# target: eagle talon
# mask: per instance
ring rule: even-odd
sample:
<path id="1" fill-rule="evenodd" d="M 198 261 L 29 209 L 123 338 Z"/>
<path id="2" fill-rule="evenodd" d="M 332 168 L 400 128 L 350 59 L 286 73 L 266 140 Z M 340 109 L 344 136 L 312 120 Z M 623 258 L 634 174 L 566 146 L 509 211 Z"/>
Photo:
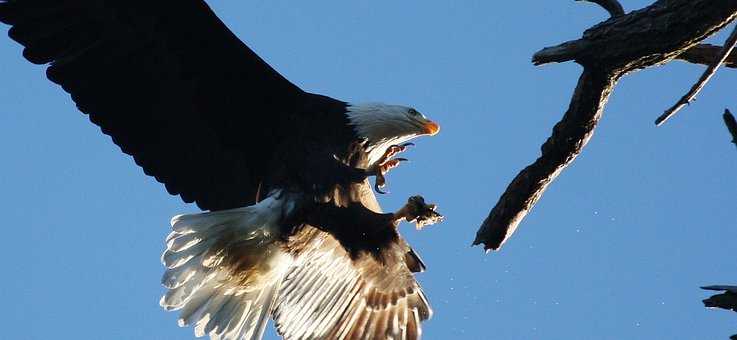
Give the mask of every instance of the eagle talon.
<path id="1" fill-rule="evenodd" d="M 386 192 L 381 189 L 382 186 L 379 186 L 377 183 L 374 187 L 374 190 L 378 193 L 384 195 L 384 194 L 388 194 L 390 192 L 386 191 Z"/>
<path id="2" fill-rule="evenodd" d="M 410 143 L 406 143 L 401 145 L 394 145 L 390 147 L 385 154 L 376 164 L 366 171 L 366 176 L 376 176 L 376 183 L 374 188 L 377 193 L 384 194 L 388 193 L 380 189 L 386 186 L 386 180 L 385 175 L 392 169 L 398 166 L 402 162 L 410 161 L 405 158 L 399 158 L 389 159 L 398 153 L 404 150 L 407 146 L 406 144 L 414 144 Z"/>
<path id="3" fill-rule="evenodd" d="M 386 185 L 386 181 L 384 175 L 380 173 L 376 175 L 376 178 L 374 188 L 377 193 L 382 194 L 387 194 L 388 192 L 389 191 L 386 192 L 382 190 Z"/>
<path id="4" fill-rule="evenodd" d="M 370 168 L 366 170 L 366 176 L 376 176 L 376 184 L 374 185 L 374 189 L 377 193 L 384 194 L 389 193 L 382 190 L 386 185 L 385 175 L 392 169 L 398 166 L 402 162 L 410 161 L 406 158 L 391 158 L 396 155 L 415 145 L 416 144 L 410 142 L 389 146 L 382 157 L 377 161 Z"/>

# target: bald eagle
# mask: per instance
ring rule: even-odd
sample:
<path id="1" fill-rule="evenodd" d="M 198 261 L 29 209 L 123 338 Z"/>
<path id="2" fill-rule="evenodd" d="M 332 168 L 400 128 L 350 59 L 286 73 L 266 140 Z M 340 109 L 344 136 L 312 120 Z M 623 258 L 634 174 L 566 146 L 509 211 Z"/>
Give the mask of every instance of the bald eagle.
<path id="1" fill-rule="evenodd" d="M 424 269 L 422 261 L 396 231 L 400 220 L 433 223 L 442 217 L 420 197 L 413 197 L 396 213 L 382 213 L 368 179 L 375 176 L 377 192 L 385 185 L 385 174 L 403 160 L 394 156 L 407 148 L 412 137 L 437 134 L 440 126 L 412 108 L 398 105 L 349 103 L 301 90 L 270 67 L 230 31 L 202 0 L 115 1 L 109 0 L 0 0 L 0 21 L 11 26 L 9 36 L 24 46 L 23 56 L 34 64 L 48 64 L 47 77 L 70 94 L 78 108 L 146 172 L 165 185 L 168 192 L 208 212 L 173 217 L 162 260 L 166 270 L 161 282 L 168 290 L 159 303 L 167 310 L 180 310 L 179 326 L 194 325 L 196 336 L 208 335 L 214 339 L 260 339 L 268 319 L 273 317 L 278 333 L 288 339 L 417 339 L 421 333 L 421 322 L 432 316 L 428 302 L 413 274 Z"/>

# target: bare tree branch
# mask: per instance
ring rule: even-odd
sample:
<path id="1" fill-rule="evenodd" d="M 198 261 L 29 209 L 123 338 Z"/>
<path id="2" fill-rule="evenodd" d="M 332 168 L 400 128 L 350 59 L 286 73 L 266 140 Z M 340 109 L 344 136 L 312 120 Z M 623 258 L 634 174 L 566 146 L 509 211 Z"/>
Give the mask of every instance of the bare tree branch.
<path id="1" fill-rule="evenodd" d="M 541 148 L 542 154 L 535 162 L 521 171 L 509 185 L 482 225 L 477 233 L 474 245 L 483 243 L 486 250 L 498 250 L 512 234 L 549 185 L 577 156 L 592 136 L 611 91 L 621 76 L 629 72 L 670 61 L 726 25 L 737 17 L 737 0 L 659 0 L 649 7 L 612 18 L 585 31 L 582 38 L 544 49 L 533 55 L 533 63 L 537 65 L 554 62 L 575 61 L 584 67 L 567 112 L 553 130 L 552 135 Z"/>
<path id="2" fill-rule="evenodd" d="M 725 109 L 725 111 L 723 115 L 723 118 L 728 130 L 732 136 L 732 141 L 736 146 L 737 144 L 737 122 L 734 117 L 728 109 Z"/>
<path id="3" fill-rule="evenodd" d="M 536 66 L 548 63 L 570 61 L 570 55 L 577 53 L 577 50 L 583 48 L 578 41 L 572 41 L 557 46 L 545 48 L 533 56 L 533 62 Z M 724 47 L 710 44 L 698 44 L 686 50 L 674 58 L 694 64 L 712 65 L 719 57 Z M 733 51 L 724 62 L 723 66 L 730 68 L 737 68 L 737 53 Z"/>
<path id="4" fill-rule="evenodd" d="M 625 12 L 622 6 L 618 0 L 575 0 L 578 1 L 583 1 L 595 3 L 599 5 L 609 12 L 612 17 L 616 17 L 621 16 L 625 14 Z"/>
<path id="5" fill-rule="evenodd" d="M 510 184 L 479 230 L 474 245 L 484 242 L 487 249 L 498 249 L 515 230 L 549 185 L 567 165 L 572 162 L 588 142 L 602 115 L 604 108 L 616 79 L 609 74 L 592 71 L 584 71 L 579 80 L 568 109 L 562 120 L 555 125 L 552 135 L 541 147 L 542 156 L 519 173 Z"/>
<path id="6" fill-rule="evenodd" d="M 711 65 L 718 59 L 724 47 L 710 44 L 700 44 L 695 46 L 694 46 L 676 57 L 676 59 L 696 64 Z M 724 62 L 723 66 L 730 68 L 737 68 L 737 54 L 734 50 Z"/>
<path id="7" fill-rule="evenodd" d="M 705 71 L 697 82 L 692 87 L 687 94 L 682 97 L 676 104 L 667 110 L 660 116 L 655 121 L 656 126 L 660 126 L 679 111 L 686 105 L 693 101 L 698 93 L 703 89 L 707 82 L 711 79 L 718 69 L 732 52 L 737 44 L 737 28 L 736 26 L 728 38 L 720 54 L 719 58 L 712 63 Z"/>
<path id="8" fill-rule="evenodd" d="M 533 64 L 540 65 L 555 62 L 575 61 L 582 65 L 601 68 L 618 69 L 627 72 L 667 62 L 722 28 L 731 22 L 737 15 L 733 9 L 737 4 L 732 0 L 704 0 L 688 1 L 684 0 L 672 1 L 660 0 L 650 6 L 603 22 L 585 31 L 581 39 L 566 42 L 556 46 L 544 48 L 533 56 Z"/>

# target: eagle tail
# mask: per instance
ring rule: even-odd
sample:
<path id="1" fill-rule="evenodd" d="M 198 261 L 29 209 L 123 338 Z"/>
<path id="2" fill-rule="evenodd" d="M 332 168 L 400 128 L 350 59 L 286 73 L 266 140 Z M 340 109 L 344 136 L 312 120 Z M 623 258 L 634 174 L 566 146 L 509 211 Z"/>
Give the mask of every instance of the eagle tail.
<path id="1" fill-rule="evenodd" d="M 260 339 L 272 310 L 280 284 L 287 269 L 292 264 L 292 258 L 275 242 L 279 239 L 280 223 L 294 208 L 294 201 L 287 196 L 275 193 L 257 204 L 242 208 L 174 217 L 171 222 L 173 231 L 166 239 L 167 248 L 162 257 L 162 262 L 167 268 L 162 278 L 162 283 L 168 290 L 159 303 L 165 310 L 180 310 L 179 326 L 195 325 L 195 335 L 199 337 L 207 334 L 213 339 L 225 340 L 232 339 Z"/>

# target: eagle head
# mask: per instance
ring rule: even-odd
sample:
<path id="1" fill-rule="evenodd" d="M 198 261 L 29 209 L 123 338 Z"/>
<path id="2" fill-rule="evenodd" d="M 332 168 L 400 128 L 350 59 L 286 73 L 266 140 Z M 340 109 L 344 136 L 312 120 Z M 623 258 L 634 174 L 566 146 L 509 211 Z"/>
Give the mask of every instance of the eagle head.
<path id="1" fill-rule="evenodd" d="M 348 104 L 346 114 L 358 138 L 367 141 L 366 149 L 369 154 L 369 164 L 377 161 L 391 145 L 395 145 L 403 143 L 418 136 L 427 135 L 434 135 L 439 132 L 440 126 L 415 109 L 407 106 L 382 104 L 383 103 L 368 103 L 364 104 Z"/>

